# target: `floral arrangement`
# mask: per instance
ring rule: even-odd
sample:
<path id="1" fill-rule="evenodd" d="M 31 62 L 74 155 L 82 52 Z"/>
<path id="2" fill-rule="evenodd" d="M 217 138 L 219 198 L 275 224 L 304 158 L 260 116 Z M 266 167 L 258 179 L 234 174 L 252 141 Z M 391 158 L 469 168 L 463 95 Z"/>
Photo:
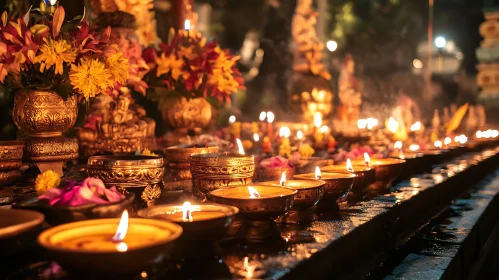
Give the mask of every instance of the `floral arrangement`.
<path id="1" fill-rule="evenodd" d="M 294 167 L 290 160 L 283 157 L 277 156 L 269 158 L 268 158 L 261 161 L 260 163 L 260 167 L 267 168 L 294 168 Z"/>
<path id="2" fill-rule="evenodd" d="M 118 192 L 115 187 L 107 189 L 101 179 L 91 177 L 86 179 L 81 184 L 73 181 L 67 182 L 60 189 L 61 177 L 55 172 L 48 170 L 38 176 L 35 181 L 35 189 L 40 194 L 38 198 L 41 201 L 46 201 L 51 206 L 78 206 L 90 204 L 107 204 L 120 201 L 124 199 L 124 195 Z"/>
<path id="3" fill-rule="evenodd" d="M 244 88 L 244 82 L 242 76 L 237 67 L 238 56 L 234 56 L 227 50 L 223 50 L 215 40 L 206 44 L 206 40 L 200 33 L 189 31 L 181 30 L 176 34 L 171 31 L 171 35 L 167 43 L 160 44 L 159 49 L 151 48 L 146 48 L 143 52 L 144 59 L 149 66 L 151 70 L 146 76 L 149 85 L 160 85 L 166 87 L 166 92 L 156 92 L 156 98 L 183 97 L 187 99 L 201 97 L 220 102 L 230 102 L 230 95 L 239 89 Z"/>
<path id="4" fill-rule="evenodd" d="M 308 144 L 304 144 L 299 147 L 298 152 L 299 157 L 303 158 L 307 158 L 312 156 L 315 154 L 315 150 Z"/>
<path id="5" fill-rule="evenodd" d="M 51 90 L 55 91 L 64 98 L 77 94 L 87 100 L 98 94 L 111 92 L 116 85 L 126 83 L 128 76 L 128 62 L 116 45 L 108 43 L 111 29 L 108 27 L 102 35 L 90 32 L 87 22 L 80 17 L 64 23 L 65 12 L 63 7 L 59 6 L 53 14 L 35 10 L 26 14 L 23 18 L 9 19 L 5 11 L 2 16 L 2 23 L 0 27 L 0 82 L 12 88 L 30 90 L 36 89 Z"/>

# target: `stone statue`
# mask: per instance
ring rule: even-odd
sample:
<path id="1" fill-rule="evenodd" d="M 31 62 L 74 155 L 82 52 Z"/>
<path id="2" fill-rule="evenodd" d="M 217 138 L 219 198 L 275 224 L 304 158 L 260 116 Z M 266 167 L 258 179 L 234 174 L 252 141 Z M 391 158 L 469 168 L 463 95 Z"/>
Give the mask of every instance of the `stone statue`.
<path id="1" fill-rule="evenodd" d="M 340 131 L 351 129 L 356 129 L 360 113 L 360 106 L 362 102 L 361 94 L 358 90 L 355 75 L 355 63 L 351 55 L 347 54 L 344 60 L 343 67 L 339 76 L 338 85 L 339 88 L 338 93 L 340 104 L 337 111 L 335 119 L 339 126 L 335 128 Z"/>
<path id="2" fill-rule="evenodd" d="M 298 0 L 298 1 L 292 21 L 292 35 L 294 46 L 294 50 L 293 71 L 301 73 L 311 73 L 322 77 L 329 81 L 331 77 L 325 66 L 322 62 L 322 52 L 324 48 L 324 44 L 318 39 L 315 25 L 317 22 L 318 13 L 311 8 L 312 0 Z"/>
<path id="3" fill-rule="evenodd" d="M 80 142 L 80 146 L 85 156 L 107 153 L 119 154 L 126 153 L 132 153 L 136 151 L 145 149 L 156 150 L 155 129 L 155 123 L 152 119 L 145 117 L 145 111 L 141 106 L 134 104 L 131 105 L 131 100 L 128 94 L 122 93 L 115 98 L 108 96 L 99 96 L 93 104 L 86 124 L 83 128 L 79 129 L 77 135 Z"/>

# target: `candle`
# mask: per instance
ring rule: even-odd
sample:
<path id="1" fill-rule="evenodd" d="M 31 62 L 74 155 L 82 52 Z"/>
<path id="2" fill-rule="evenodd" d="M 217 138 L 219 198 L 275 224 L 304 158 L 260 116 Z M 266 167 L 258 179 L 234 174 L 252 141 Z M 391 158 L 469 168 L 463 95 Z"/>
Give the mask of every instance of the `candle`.
<path id="1" fill-rule="evenodd" d="M 364 162 L 366 167 L 369 167 L 370 165 L 370 158 L 368 154 L 368 153 L 365 152 L 364 155 Z"/>
<path id="2" fill-rule="evenodd" d="M 353 185 L 351 191 L 356 197 L 361 197 L 364 193 L 365 188 L 374 182 L 375 172 L 375 168 L 367 167 L 362 165 L 354 166 L 349 158 L 348 158 L 345 165 L 334 165 L 323 167 L 323 172 L 340 173 L 352 173 L 358 176 L 354 178 Z"/>
<path id="3" fill-rule="evenodd" d="M 389 131 L 393 134 L 395 134 L 399 126 L 399 123 L 392 117 L 390 117 L 388 121 L 386 126 Z"/>
<path id="4" fill-rule="evenodd" d="M 417 149 L 418 151 L 420 147 L 418 146 L 420 145 L 415 144 L 411 144 L 413 145 L 410 145 L 409 149 L 413 152 L 417 151 Z"/>
<path id="5" fill-rule="evenodd" d="M 160 205 L 140 210 L 138 213 L 139 216 L 145 218 L 153 218 L 166 220 L 180 224 L 185 229 L 185 224 L 214 220 L 236 215 L 238 210 L 233 207 L 224 205 L 208 204 L 193 205 L 187 201 L 180 205 Z"/>
<path id="6" fill-rule="evenodd" d="M 368 130 L 372 130 L 374 127 L 378 125 L 378 120 L 374 118 L 368 118 L 367 121 L 367 128 Z"/>
<path id="7" fill-rule="evenodd" d="M 322 124 L 322 115 L 320 112 L 316 112 L 314 115 L 314 136 L 317 142 L 319 141 L 318 138 L 320 138 L 321 134 L 320 133 L 320 128 Z"/>
<path id="8" fill-rule="evenodd" d="M 437 148 L 442 148 L 442 141 L 438 140 L 434 142 L 434 146 Z"/>
<path id="9" fill-rule="evenodd" d="M 375 159 L 369 163 L 370 165 L 375 168 L 375 181 L 379 182 L 379 188 L 383 191 L 388 189 L 391 184 L 399 175 L 406 161 L 401 159 L 387 158 L 382 159 Z M 352 165 L 361 165 L 365 164 L 365 160 L 352 160 Z"/>
<path id="10" fill-rule="evenodd" d="M 147 269 L 150 264 L 166 250 L 168 251 L 168 243 L 180 237 L 183 228 L 170 222 L 147 219 L 128 218 L 128 214 L 125 210 L 121 219 L 96 219 L 69 223 L 47 229 L 38 236 L 38 243 L 47 250 L 56 261 L 63 266 L 75 270 L 115 272 L 116 267 L 120 267 L 120 272 L 139 271 Z M 121 255 L 127 255 L 140 256 L 139 258 L 121 257 Z M 97 261 L 91 262 L 87 261 L 93 258 Z"/>
<path id="11" fill-rule="evenodd" d="M 365 119 L 360 119 L 357 121 L 357 125 L 360 130 L 361 130 L 366 128 L 368 124 L 368 121 Z"/>
<path id="12" fill-rule="evenodd" d="M 411 125 L 410 129 L 412 132 L 419 131 L 421 128 L 421 122 L 417 121 L 417 122 Z"/>
<path id="13" fill-rule="evenodd" d="M 271 142 L 273 138 L 273 124 L 272 124 L 274 120 L 275 116 L 274 115 L 270 110 L 266 115 L 267 115 L 267 120 L 268 124 L 267 128 L 267 132 L 270 139 Z"/>
<path id="14" fill-rule="evenodd" d="M 236 141 L 238 149 L 238 153 L 242 155 L 246 154 L 245 153 L 244 148 L 240 139 L 238 138 L 237 137 Z"/>
<path id="15" fill-rule="evenodd" d="M 328 139 L 328 130 L 329 130 L 328 126 L 322 126 L 321 129 L 321 133 L 323 134 L 323 138 L 326 142 Z"/>
<path id="16" fill-rule="evenodd" d="M 452 141 L 450 137 L 446 137 L 444 140 L 444 143 L 447 147 L 450 143 L 451 144 Z"/>
<path id="17" fill-rule="evenodd" d="M 265 201 L 265 199 L 274 198 L 280 198 L 291 195 L 295 195 L 296 191 L 289 188 L 279 187 L 274 187 L 259 185 L 253 184 L 255 185 L 242 186 L 215 190 L 211 192 L 211 195 L 218 198 L 224 198 L 230 200 L 237 199 L 246 200 Z M 254 211 L 251 209 L 240 209 L 241 212 L 246 211 Z M 225 204 L 231 205 L 229 202 Z M 256 208 L 255 211 L 259 211 Z"/>

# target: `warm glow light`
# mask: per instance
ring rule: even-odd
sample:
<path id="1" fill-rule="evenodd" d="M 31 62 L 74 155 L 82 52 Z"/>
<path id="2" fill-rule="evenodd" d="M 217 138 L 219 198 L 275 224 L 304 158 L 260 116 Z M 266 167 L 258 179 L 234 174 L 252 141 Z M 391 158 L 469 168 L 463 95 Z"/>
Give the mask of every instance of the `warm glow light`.
<path id="1" fill-rule="evenodd" d="M 452 141 L 450 137 L 446 137 L 444 140 L 444 144 L 446 145 L 449 145 Z"/>
<path id="2" fill-rule="evenodd" d="M 284 126 L 280 128 L 279 132 L 279 136 L 282 137 L 289 138 L 289 137 L 291 133 L 289 127 Z"/>
<path id="3" fill-rule="evenodd" d="M 334 52 L 337 48 L 338 46 L 337 42 L 333 40 L 329 40 L 326 44 L 326 46 L 330 52 Z"/>
<path id="4" fill-rule="evenodd" d="M 409 149 L 414 152 L 418 150 L 419 150 L 420 146 L 419 148 L 419 145 L 415 144 L 411 144 L 413 145 L 410 145 Z"/>
<path id="5" fill-rule="evenodd" d="M 348 158 L 346 162 L 346 167 L 347 171 L 351 172 L 353 173 L 354 171 L 350 158 Z"/>
<path id="6" fill-rule="evenodd" d="M 320 112 L 316 112 L 314 115 L 314 126 L 317 128 L 321 127 L 322 123 L 322 114 Z"/>
<path id="7" fill-rule="evenodd" d="M 394 144 L 394 149 L 401 149 L 403 144 L 402 143 L 401 141 L 396 141 Z"/>
<path id="8" fill-rule="evenodd" d="M 369 122 L 365 119 L 359 119 L 357 123 L 358 128 L 361 129 L 365 129 L 367 127 L 368 123 Z"/>
<path id="9" fill-rule="evenodd" d="M 480 139 L 481 137 L 482 139 L 482 130 L 481 132 L 480 130 L 476 132 L 476 138 Z"/>
<path id="10" fill-rule="evenodd" d="M 459 143 L 460 141 L 460 136 L 455 136 L 454 138 L 454 142 Z"/>
<path id="11" fill-rule="evenodd" d="M 273 113 L 274 112 L 268 111 L 266 115 L 267 115 L 267 119 L 268 123 L 272 123 L 274 121 L 275 117 Z"/>
<path id="12" fill-rule="evenodd" d="M 185 20 L 184 25 L 184 29 L 186 30 L 190 30 L 191 28 L 191 24 L 190 20 Z"/>
<path id="13" fill-rule="evenodd" d="M 192 216 L 192 208 L 191 203 L 186 201 L 186 202 L 183 203 L 182 210 L 183 213 L 182 218 L 183 221 L 191 221 L 191 223 L 193 219 Z"/>
<path id="14" fill-rule="evenodd" d="M 267 113 L 263 111 L 262 111 L 259 116 L 259 120 L 262 122 L 266 119 L 267 115 Z"/>
<path id="15" fill-rule="evenodd" d="M 237 137 L 236 141 L 238 148 L 238 153 L 242 155 L 246 154 L 245 153 L 244 148 L 240 139 L 238 138 Z"/>
<path id="16" fill-rule="evenodd" d="M 233 115 L 232 114 L 229 118 L 229 123 L 232 124 L 236 122 L 236 117 Z"/>
<path id="17" fill-rule="evenodd" d="M 435 44 L 437 48 L 441 48 L 445 47 L 446 43 L 446 39 L 444 37 L 440 36 L 439 36 L 435 38 Z"/>
<path id="18" fill-rule="evenodd" d="M 287 173 L 283 172 L 280 180 L 280 185 L 283 186 L 284 186 L 284 185 L 286 181 L 286 174 Z"/>
<path id="19" fill-rule="evenodd" d="M 388 122 L 388 126 L 387 128 L 390 132 L 395 133 L 397 131 L 399 124 L 393 117 L 390 117 Z"/>
<path id="20" fill-rule="evenodd" d="M 494 138 L 497 138 L 499 135 L 499 131 L 497 130 L 492 130 L 491 136 Z"/>
<path id="21" fill-rule="evenodd" d="M 374 128 L 374 127 L 378 125 L 378 120 L 374 118 L 368 118 L 367 121 L 367 128 L 370 130 Z"/>
<path id="22" fill-rule="evenodd" d="M 260 194 L 258 192 L 254 187 L 248 186 L 248 191 L 250 195 L 250 198 L 260 198 Z"/>
<path id="23" fill-rule="evenodd" d="M 124 242 L 119 242 L 116 246 L 117 251 L 120 252 L 126 252 L 128 249 L 128 247 L 126 243 Z"/>
<path id="24" fill-rule="evenodd" d="M 49 1 L 51 6 L 55 6 L 57 4 L 58 0 L 51 0 Z"/>
<path id="25" fill-rule="evenodd" d="M 414 59 L 413 62 L 413 64 L 414 68 L 419 69 L 420 69 L 424 66 L 423 65 L 422 61 L 418 59 Z"/>
<path id="26" fill-rule="evenodd" d="M 245 278 L 248 279 L 253 279 L 253 275 L 255 270 L 255 266 L 249 265 L 249 261 L 248 257 L 245 257 L 244 260 L 244 265 L 243 265 L 246 272 Z"/>
<path id="27" fill-rule="evenodd" d="M 442 141 L 438 140 L 434 142 L 434 146 L 438 148 L 442 148 Z"/>
<path id="28" fill-rule="evenodd" d="M 122 215 L 116 232 L 112 239 L 113 242 L 118 242 L 122 241 L 125 237 L 127 233 L 128 227 L 128 212 L 129 211 L 125 210 Z"/>
<path id="29" fill-rule="evenodd" d="M 299 140 L 301 140 L 303 137 L 304 136 L 302 131 L 300 130 L 298 130 L 296 135 Z"/>
<path id="30" fill-rule="evenodd" d="M 253 136 L 254 141 L 257 142 L 260 140 L 259 136 L 256 132 Z"/>
<path id="31" fill-rule="evenodd" d="M 320 130 L 321 133 L 327 133 L 329 129 L 328 126 L 322 126 Z"/>
<path id="32" fill-rule="evenodd" d="M 417 131 L 421 129 L 421 122 L 418 121 L 412 125 L 411 126 L 410 130 L 413 131 Z"/>
<path id="33" fill-rule="evenodd" d="M 460 140 L 459 138 L 459 143 L 461 144 L 465 144 L 467 141 L 468 140 L 467 136 L 466 136 L 463 134 L 459 136 Z"/>
<path id="34" fill-rule="evenodd" d="M 370 164 L 370 157 L 366 151 L 364 154 L 364 155 L 365 164 L 368 168 Z"/>
<path id="35" fill-rule="evenodd" d="M 315 175 L 316 179 L 321 179 L 322 176 L 320 168 L 317 166 L 316 165 L 315 171 Z"/>

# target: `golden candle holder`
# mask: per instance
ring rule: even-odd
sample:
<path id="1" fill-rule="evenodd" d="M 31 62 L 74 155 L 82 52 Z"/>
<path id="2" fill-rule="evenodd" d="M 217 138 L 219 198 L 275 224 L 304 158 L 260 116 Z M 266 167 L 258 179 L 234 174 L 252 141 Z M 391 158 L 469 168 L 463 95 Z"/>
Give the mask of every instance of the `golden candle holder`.
<path id="1" fill-rule="evenodd" d="M 0 141 L 0 186 L 8 186 L 13 185 L 21 179 L 21 174 L 18 170 L 22 165 L 22 161 L 24 145 L 24 142 L 20 141 Z"/>
<path id="2" fill-rule="evenodd" d="M 254 159 L 253 155 L 247 155 L 232 153 L 213 153 L 209 154 L 202 154 L 192 155 L 191 158 L 192 188 L 193 194 L 201 200 L 205 200 L 207 195 L 212 191 L 217 189 L 235 186 L 239 186 L 252 183 L 252 178 L 254 174 Z"/>
<path id="3" fill-rule="evenodd" d="M 259 184 L 268 186 L 279 187 L 281 186 L 293 189 L 297 191 L 296 195 L 294 197 L 293 210 L 304 210 L 312 207 L 318 204 L 321 199 L 323 198 L 325 190 L 324 189 L 326 182 L 321 180 L 286 180 L 282 186 L 281 181 L 269 181 L 258 183 Z"/>
<path id="4" fill-rule="evenodd" d="M 375 169 L 370 167 L 362 166 L 352 166 L 351 171 L 347 170 L 344 165 L 332 165 L 321 168 L 322 172 L 335 173 L 352 173 L 358 176 L 353 180 L 353 185 L 350 192 L 356 199 L 361 198 L 364 194 L 365 190 L 368 186 L 374 182 L 375 178 Z"/>
<path id="5" fill-rule="evenodd" d="M 93 156 L 88 159 L 87 169 L 89 176 L 100 178 L 104 183 L 108 187 L 116 186 L 118 190 L 126 194 L 131 191 L 136 193 L 136 202 L 139 198 L 148 205 L 153 204 L 156 199 L 160 197 L 163 186 L 164 170 L 163 158 L 159 156 L 133 155 L 116 156 L 112 155 L 110 156 Z"/>
<path id="6" fill-rule="evenodd" d="M 385 158 L 383 159 L 372 159 L 370 163 L 370 167 L 375 167 L 375 182 L 368 187 L 367 191 L 370 197 L 381 194 L 386 192 L 394 181 L 400 176 L 401 172 L 405 165 L 406 161 L 402 159 Z M 365 165 L 365 160 L 352 160 L 352 165 Z"/>
<path id="7" fill-rule="evenodd" d="M 218 146 L 204 147 L 186 147 L 174 146 L 163 149 L 163 151 L 169 167 L 171 173 L 174 179 L 179 180 L 192 180 L 192 175 L 190 169 L 190 159 L 191 155 L 199 154 L 218 153 Z"/>
<path id="8" fill-rule="evenodd" d="M 213 190 L 209 195 L 209 199 L 217 203 L 235 206 L 239 209 L 241 217 L 244 221 L 244 225 L 241 230 L 249 242 L 260 242 L 268 238 L 274 237 L 278 237 L 280 234 L 273 220 L 285 215 L 292 208 L 294 196 L 297 194 L 297 191 L 290 188 L 279 187 L 259 185 L 249 185 L 243 186 Z"/>

